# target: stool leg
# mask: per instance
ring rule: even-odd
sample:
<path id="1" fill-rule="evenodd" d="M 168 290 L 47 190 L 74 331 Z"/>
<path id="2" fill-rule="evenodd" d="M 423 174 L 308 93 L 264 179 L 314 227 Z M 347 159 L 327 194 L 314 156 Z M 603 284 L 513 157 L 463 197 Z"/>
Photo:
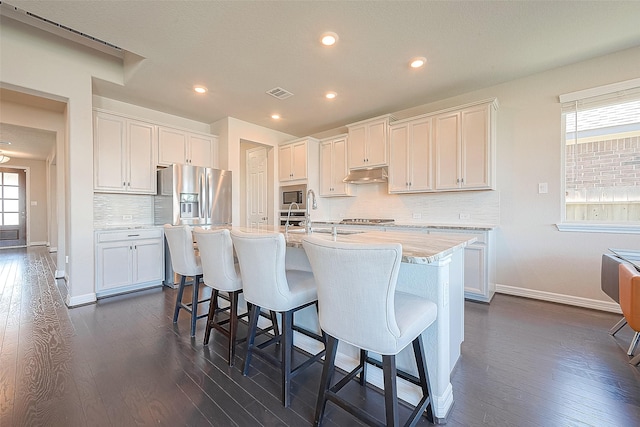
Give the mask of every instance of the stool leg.
<path id="1" fill-rule="evenodd" d="M 315 413 L 314 426 L 319 426 L 321 425 L 327 402 L 326 394 L 329 389 L 330 388 L 335 366 L 335 360 L 338 344 L 338 340 L 330 335 L 327 335 L 327 339 L 325 359 L 323 366 Z"/>
<path id="2" fill-rule="evenodd" d="M 259 315 L 261 309 L 259 306 L 252 304 L 251 307 L 249 325 L 247 336 L 247 351 L 244 366 L 243 375 L 247 376 L 250 364 L 255 337 Z"/>
<path id="3" fill-rule="evenodd" d="M 360 352 L 360 366 L 362 369 L 359 381 L 361 386 L 363 386 L 366 384 L 366 380 L 367 364 L 366 360 L 368 356 L 368 352 L 365 350 L 361 349 Z"/>
<path id="4" fill-rule="evenodd" d="M 629 361 L 630 364 L 636 366 L 640 365 L 640 354 L 639 354 L 634 357 L 634 358 Z"/>
<path id="5" fill-rule="evenodd" d="M 426 408 L 428 422 L 434 423 L 433 415 L 432 394 L 424 350 L 424 347 L 421 334 L 413 342 L 413 348 L 422 389 L 423 395 L 423 399 L 428 398 L 424 401 L 428 404 Z"/>
<path id="6" fill-rule="evenodd" d="M 289 407 L 290 405 L 291 368 L 292 364 L 292 355 L 293 347 L 292 343 L 293 339 L 293 311 L 287 311 L 282 313 L 282 326 L 281 339 L 282 361 L 281 378 L 282 376 L 282 399 L 284 407 Z"/>
<path id="7" fill-rule="evenodd" d="M 236 340 L 237 335 L 238 319 L 238 305 L 239 295 L 241 291 L 230 292 L 230 300 L 231 308 L 230 306 L 229 333 L 229 350 L 228 354 L 229 358 L 229 366 L 233 366 L 235 361 Z"/>
<path id="8" fill-rule="evenodd" d="M 382 355 L 383 363 L 384 387 L 386 422 L 386 426 L 398 426 L 399 424 L 397 395 L 396 376 L 397 375 L 396 366 L 395 355 Z"/>
<path id="9" fill-rule="evenodd" d="M 270 316 L 272 324 L 274 336 L 278 336 L 280 334 L 277 320 L 277 313 L 274 311 L 270 311 Z"/>
<path id="10" fill-rule="evenodd" d="M 176 303 L 174 312 L 173 323 L 177 323 L 179 311 L 181 307 L 182 299 L 185 286 L 186 278 L 186 277 L 181 275 L 181 276 L 178 293 L 176 299 Z"/>
<path id="11" fill-rule="evenodd" d="M 195 336 L 196 324 L 198 310 L 199 288 L 200 276 L 194 276 L 193 290 L 191 312 L 191 329 L 190 336 L 193 337 Z"/>
<path id="12" fill-rule="evenodd" d="M 208 345 L 212 329 L 215 322 L 215 316 L 218 310 L 217 298 L 219 291 L 216 289 L 214 289 L 211 297 L 210 304 L 205 331 L 204 339 L 203 344 Z"/>
<path id="13" fill-rule="evenodd" d="M 640 340 L 640 332 L 635 332 L 635 333 L 631 341 L 631 343 L 627 353 L 628 356 L 632 356 L 635 348 Z"/>

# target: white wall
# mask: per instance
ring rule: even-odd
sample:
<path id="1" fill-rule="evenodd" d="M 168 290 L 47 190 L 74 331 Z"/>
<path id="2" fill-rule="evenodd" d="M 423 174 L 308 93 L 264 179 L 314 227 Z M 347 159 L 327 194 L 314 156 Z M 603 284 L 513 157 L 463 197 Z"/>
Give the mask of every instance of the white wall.
<path id="1" fill-rule="evenodd" d="M 99 54 L 18 22 L 3 17 L 0 29 L 0 62 L 2 66 L 1 83 L 12 89 L 67 102 L 67 109 L 64 144 L 58 144 L 57 166 L 60 182 L 64 182 L 64 194 L 57 194 L 64 204 L 65 230 L 65 248 L 57 248 L 65 250 L 70 259 L 65 270 L 68 288 L 67 304 L 72 306 L 95 301 L 93 242 L 93 208 L 92 203 L 93 183 L 92 90 L 91 83 L 93 77 L 122 84 L 123 74 L 121 61 L 104 54 Z"/>
<path id="2" fill-rule="evenodd" d="M 534 297 L 555 299 L 566 294 L 584 305 L 597 307 L 599 301 L 612 302 L 600 289 L 600 257 L 609 248 L 640 249 L 640 234 L 606 234 L 558 231 L 554 225 L 562 220 L 562 167 L 561 114 L 558 95 L 584 89 L 640 77 L 640 47 L 592 60 L 538 74 L 453 98 L 392 113 L 400 119 L 495 97 L 499 100 L 497 127 L 497 191 L 493 196 L 481 193 L 393 196 L 373 187 L 359 188 L 357 200 L 325 200 L 329 215 L 352 214 L 363 216 L 368 207 L 375 206 L 375 216 L 398 216 L 403 205 L 413 209 L 424 208 L 421 222 L 457 222 L 456 213 L 476 198 L 475 209 L 471 212 L 472 220 L 494 216 L 495 204 L 499 206 L 497 238 L 497 282 L 503 291 L 520 293 Z M 539 182 L 549 183 L 549 194 L 537 194 Z M 315 137 L 342 133 L 346 129 L 340 128 Z M 435 204 L 441 208 L 435 210 L 425 209 Z M 410 212 L 404 212 L 405 221 L 413 222 L 407 216 Z"/>
<path id="3" fill-rule="evenodd" d="M 234 225 L 241 225 L 241 212 L 240 207 L 244 203 L 241 199 L 241 182 L 239 178 L 244 171 L 244 157 L 241 153 L 241 143 L 245 141 L 276 148 L 281 143 L 297 139 L 294 136 L 229 117 L 211 124 L 211 132 L 219 137 L 219 152 L 220 162 L 218 167 L 232 171 L 233 181 L 233 210 L 232 221 Z M 277 150 L 270 150 L 268 161 L 271 169 L 277 162 Z M 269 194 L 276 194 L 280 183 L 276 180 L 272 180 Z M 271 218 L 278 218 L 277 206 L 273 205 Z"/>

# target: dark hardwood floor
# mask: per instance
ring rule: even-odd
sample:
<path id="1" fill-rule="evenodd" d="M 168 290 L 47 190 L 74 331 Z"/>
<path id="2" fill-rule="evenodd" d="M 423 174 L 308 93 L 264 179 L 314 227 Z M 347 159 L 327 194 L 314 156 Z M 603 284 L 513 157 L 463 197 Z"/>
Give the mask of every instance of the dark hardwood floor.
<path id="1" fill-rule="evenodd" d="M 171 320 L 176 291 L 160 288 L 104 299 L 95 304 L 68 310 L 63 303 L 64 283 L 53 279 L 54 265 L 44 247 L 25 250 L 0 250 L 0 426 L 131 426 L 135 425 L 198 426 L 302 426 L 311 424 L 320 374 L 320 364 L 295 379 L 291 409 L 282 408 L 278 372 L 255 357 L 249 377 L 241 376 L 244 345 L 240 344 L 235 368 L 226 364 L 226 341 L 214 332 L 209 347 L 202 346 L 204 320 L 199 321 L 196 339 L 189 339 L 189 318 L 182 313 L 176 327 Z M 465 303 L 465 338 L 461 357 L 451 379 L 455 400 L 447 426 L 640 426 L 640 368 L 629 366 L 626 352 L 632 333 L 627 326 L 613 338 L 606 332 L 619 319 L 618 315 L 497 294 L 491 305 Z M 361 388 L 354 382 L 347 387 L 351 399 L 382 418 L 383 398 L 376 390 Z M 329 403 L 325 425 L 330 427 L 360 425 L 349 416 Z M 429 425 L 425 418 L 419 425 Z"/>

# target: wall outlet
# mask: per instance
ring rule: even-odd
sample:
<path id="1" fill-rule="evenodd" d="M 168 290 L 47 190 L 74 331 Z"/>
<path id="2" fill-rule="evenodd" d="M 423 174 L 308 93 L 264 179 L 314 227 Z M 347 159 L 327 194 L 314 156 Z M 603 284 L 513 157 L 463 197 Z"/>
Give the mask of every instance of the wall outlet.
<path id="1" fill-rule="evenodd" d="M 132 215 L 123 215 L 122 219 L 125 220 L 132 220 Z"/>
<path id="2" fill-rule="evenodd" d="M 469 220 L 470 218 L 470 214 L 468 213 L 460 213 L 459 215 L 459 219 L 464 220 Z"/>
<path id="3" fill-rule="evenodd" d="M 413 213 L 413 219 L 421 219 L 422 216 L 421 213 Z"/>
<path id="4" fill-rule="evenodd" d="M 69 261 L 69 256 L 65 256 L 65 263 L 67 263 L 68 265 Z"/>
<path id="5" fill-rule="evenodd" d="M 548 183 L 539 183 L 538 186 L 538 193 L 541 194 L 547 194 L 548 192 Z"/>
<path id="6" fill-rule="evenodd" d="M 31 201 L 30 204 L 32 206 L 37 206 L 37 201 Z"/>

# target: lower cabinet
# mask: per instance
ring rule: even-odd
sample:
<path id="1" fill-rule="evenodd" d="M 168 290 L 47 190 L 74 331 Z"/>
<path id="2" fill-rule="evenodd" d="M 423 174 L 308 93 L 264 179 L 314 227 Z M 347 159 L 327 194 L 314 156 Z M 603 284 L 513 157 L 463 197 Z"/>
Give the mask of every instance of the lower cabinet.
<path id="1" fill-rule="evenodd" d="M 466 247 L 464 257 L 464 295 L 466 299 L 484 302 L 490 302 L 495 292 L 495 266 L 496 258 L 495 253 L 494 230 L 470 230 L 448 229 L 429 229 L 429 234 L 451 234 L 455 233 L 468 235 L 476 237 L 477 241 Z"/>
<path id="2" fill-rule="evenodd" d="M 162 285 L 164 274 L 164 251 L 163 232 L 161 228 L 96 231 L 95 267 L 96 271 L 96 294 L 98 298 Z"/>

